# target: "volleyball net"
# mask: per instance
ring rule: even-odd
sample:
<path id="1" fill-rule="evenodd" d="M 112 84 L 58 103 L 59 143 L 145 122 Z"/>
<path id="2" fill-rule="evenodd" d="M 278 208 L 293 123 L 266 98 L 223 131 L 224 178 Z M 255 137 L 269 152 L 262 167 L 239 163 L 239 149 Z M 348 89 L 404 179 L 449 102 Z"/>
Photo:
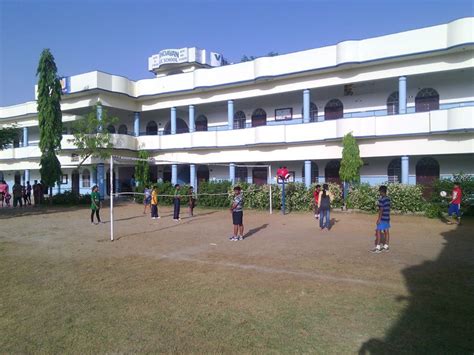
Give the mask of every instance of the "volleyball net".
<path id="1" fill-rule="evenodd" d="M 230 168 L 231 164 L 214 163 L 208 164 L 197 164 L 189 162 L 162 160 L 151 158 L 146 159 L 142 158 L 129 157 L 125 156 L 112 155 L 109 162 L 110 166 L 109 176 L 110 194 L 110 240 L 113 241 L 115 236 L 116 228 L 114 216 L 114 198 L 122 196 L 136 196 L 145 197 L 145 193 L 132 191 L 130 192 L 113 192 L 118 190 L 115 185 L 114 176 L 113 172 L 116 166 L 127 165 L 128 167 L 131 162 L 135 164 L 140 161 L 145 162 L 152 166 L 157 165 L 167 165 L 188 166 L 192 164 L 196 165 L 219 166 L 224 166 Z M 197 191 L 191 195 L 199 201 L 199 199 L 214 196 L 220 196 L 228 198 L 230 206 L 230 202 L 233 194 L 233 191 L 211 193 L 207 192 L 199 192 L 199 185 Z M 268 169 L 268 178 L 272 177 L 271 165 L 258 165 L 232 164 L 236 168 L 264 168 Z M 268 196 L 269 208 L 269 213 L 272 214 L 272 188 L 270 183 L 269 186 Z M 259 191 L 259 189 L 253 188 L 245 189 L 240 190 L 245 200 L 245 195 Z M 165 194 L 158 192 L 159 199 L 168 198 L 168 200 L 176 196 L 173 194 Z M 181 194 L 182 198 L 190 195 Z M 154 185 L 156 183 L 150 183 L 150 185 Z M 236 186 L 239 184 L 233 184 Z"/>

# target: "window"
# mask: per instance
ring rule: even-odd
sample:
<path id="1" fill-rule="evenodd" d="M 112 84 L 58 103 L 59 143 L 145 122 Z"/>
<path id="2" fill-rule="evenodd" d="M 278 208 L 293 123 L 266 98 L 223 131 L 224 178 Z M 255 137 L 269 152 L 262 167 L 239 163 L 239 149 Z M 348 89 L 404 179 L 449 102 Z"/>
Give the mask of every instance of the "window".
<path id="1" fill-rule="evenodd" d="M 391 183 L 400 183 L 401 181 L 401 159 L 399 158 L 395 158 L 389 163 L 387 171 L 388 178 L 388 182 Z"/>
<path id="2" fill-rule="evenodd" d="M 318 110 L 317 105 L 312 102 L 310 104 L 310 113 L 309 111 L 310 122 L 317 122 L 318 118 Z M 302 108 L 301 115 L 302 118 L 304 118 L 304 108 Z"/>
<path id="3" fill-rule="evenodd" d="M 246 124 L 246 116 L 244 112 L 242 111 L 237 111 L 234 115 L 234 129 L 241 129 L 245 128 Z"/>
<path id="4" fill-rule="evenodd" d="M 397 90 L 396 92 L 394 92 L 388 97 L 386 105 L 387 105 L 387 115 L 392 115 L 399 114 L 399 94 Z"/>
<path id="5" fill-rule="evenodd" d="M 235 181 L 238 182 L 247 182 L 248 176 L 248 171 L 247 167 L 236 167 L 235 170 Z"/>
<path id="6" fill-rule="evenodd" d="M 207 131 L 208 129 L 208 124 L 207 117 L 204 115 L 199 115 L 196 120 L 195 123 L 196 131 Z"/>
<path id="7" fill-rule="evenodd" d="M 118 133 L 121 134 L 127 134 L 128 132 L 127 126 L 123 124 L 119 126 Z"/>
<path id="8" fill-rule="evenodd" d="M 146 130 L 146 135 L 156 135 L 158 131 L 157 125 L 155 121 L 151 121 L 147 123 Z"/>
<path id="9" fill-rule="evenodd" d="M 109 133 L 114 134 L 116 133 L 116 131 L 114 126 L 110 124 L 109 126 L 108 124 L 107 130 Z"/>
<path id="10" fill-rule="evenodd" d="M 325 120 L 331 120 L 338 119 L 343 117 L 343 106 L 342 102 L 338 99 L 332 99 L 326 104 L 325 109 Z"/>
<path id="11" fill-rule="evenodd" d="M 187 133 L 190 131 L 189 130 L 188 126 L 184 120 L 178 117 L 176 120 L 176 133 Z M 163 133 L 164 135 L 168 135 L 171 134 L 171 121 L 168 121 L 166 125 L 165 126 Z"/>
<path id="12" fill-rule="evenodd" d="M 254 127 L 266 125 L 266 121 L 267 115 L 265 111 L 263 109 L 259 108 L 255 110 L 252 115 L 252 127 Z"/>
<path id="13" fill-rule="evenodd" d="M 431 88 L 425 88 L 420 90 L 416 96 L 415 101 L 415 112 L 424 112 L 434 110 L 439 110 L 439 95 L 437 91 Z"/>
<path id="14" fill-rule="evenodd" d="M 85 188 L 89 188 L 91 186 L 90 179 L 90 173 L 88 169 L 84 169 L 82 173 L 82 186 Z"/>

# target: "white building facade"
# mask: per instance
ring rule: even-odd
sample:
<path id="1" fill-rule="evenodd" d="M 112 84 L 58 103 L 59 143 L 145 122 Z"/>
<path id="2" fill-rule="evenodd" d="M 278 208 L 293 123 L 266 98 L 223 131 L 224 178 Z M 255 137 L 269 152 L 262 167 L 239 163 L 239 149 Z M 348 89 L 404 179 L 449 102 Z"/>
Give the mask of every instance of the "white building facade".
<path id="1" fill-rule="evenodd" d="M 306 183 L 339 181 L 338 171 L 342 152 L 342 137 L 350 131 L 357 139 L 364 164 L 361 170 L 361 181 L 376 184 L 391 182 L 430 184 L 433 180 L 462 172 L 474 175 L 474 18 L 464 18 L 446 24 L 356 41 L 346 41 L 330 46 L 271 57 L 264 57 L 238 64 L 224 65 L 219 54 L 193 48 L 163 51 L 149 58 L 149 69 L 156 74 L 155 78 L 136 81 L 96 71 L 65 78 L 62 104 L 64 131 L 60 160 L 63 167 L 63 182 L 56 191 L 89 192 L 92 185 L 99 184 L 105 194 L 109 171 L 107 163 L 89 159 L 80 167 L 75 147 L 70 143 L 72 122 L 92 111 L 98 102 L 113 116 L 118 118 L 118 124 L 107 128 L 112 134 L 115 155 L 136 156 L 138 150 L 146 150 L 158 163 L 151 168 L 152 179 L 197 185 L 202 180 L 248 181 L 259 184 L 276 182 L 265 167 L 242 168 L 237 165 L 272 165 L 273 171 L 285 164 L 297 181 Z M 0 126 L 15 124 L 23 130 L 23 137 L 10 148 L 0 152 L 0 177 L 10 185 L 16 180 L 22 182 L 39 180 L 39 134 L 36 101 L 0 108 Z M 129 190 L 133 166 L 131 161 L 129 166 L 117 166 L 113 174 L 119 190 Z"/>

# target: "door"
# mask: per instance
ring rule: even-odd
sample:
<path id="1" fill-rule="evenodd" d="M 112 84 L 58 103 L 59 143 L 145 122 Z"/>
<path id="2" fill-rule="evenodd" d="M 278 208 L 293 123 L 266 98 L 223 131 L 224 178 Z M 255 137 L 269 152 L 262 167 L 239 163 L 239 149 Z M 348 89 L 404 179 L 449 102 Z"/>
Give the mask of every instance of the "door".
<path id="1" fill-rule="evenodd" d="M 79 184 L 79 172 L 76 170 L 74 170 L 71 175 L 71 187 L 72 193 L 79 195 L 80 191 Z"/>

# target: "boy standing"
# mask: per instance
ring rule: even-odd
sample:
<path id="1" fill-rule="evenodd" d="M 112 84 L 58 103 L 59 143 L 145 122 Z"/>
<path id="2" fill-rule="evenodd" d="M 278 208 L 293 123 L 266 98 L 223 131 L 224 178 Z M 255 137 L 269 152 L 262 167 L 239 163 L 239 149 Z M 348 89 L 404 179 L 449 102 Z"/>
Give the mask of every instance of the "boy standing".
<path id="1" fill-rule="evenodd" d="M 241 190 L 240 186 L 235 186 L 233 192 L 234 190 L 234 196 L 231 208 L 230 210 L 232 215 L 233 225 L 233 235 L 229 239 L 232 241 L 240 241 L 244 239 L 243 234 L 244 229 L 243 224 L 243 198 L 241 194 Z"/>
<path id="2" fill-rule="evenodd" d="M 391 203 L 390 199 L 387 195 L 387 187 L 383 185 L 379 188 L 380 197 L 378 201 L 378 206 L 379 210 L 378 217 L 376 225 L 376 235 L 375 248 L 370 251 L 374 253 L 379 253 L 382 251 L 389 251 L 389 243 L 390 215 L 390 211 Z M 384 245 L 381 245 L 381 237 L 382 231 L 384 234 Z"/>
<path id="3" fill-rule="evenodd" d="M 314 217 L 317 219 L 319 219 L 319 195 L 321 191 L 321 185 L 317 184 L 319 185 L 316 185 L 316 188 L 313 195 L 314 197 Z"/>
<path id="4" fill-rule="evenodd" d="M 450 217 L 455 214 L 456 214 L 457 219 L 453 222 L 459 225 L 461 220 L 461 209 L 460 211 L 462 196 L 462 191 L 458 182 L 454 182 L 454 185 L 451 196 L 451 200 L 449 204 L 448 212 L 448 216 Z M 450 220 L 449 224 L 453 224 L 452 220 L 451 222 Z M 453 219 L 454 221 L 454 216 Z"/>
<path id="5" fill-rule="evenodd" d="M 180 185 L 178 184 L 175 185 L 175 190 L 173 202 L 174 206 L 174 213 L 173 218 L 176 222 L 180 220 L 180 216 L 179 218 L 180 212 L 180 204 L 181 196 L 179 192 L 180 189 Z"/>
<path id="6" fill-rule="evenodd" d="M 190 217 L 194 217 L 193 212 L 195 205 L 196 199 L 194 193 L 193 187 L 191 186 L 190 185 L 188 192 L 188 199 L 189 215 Z"/>
<path id="7" fill-rule="evenodd" d="M 150 206 L 151 200 L 152 198 L 151 193 L 152 193 L 149 187 L 147 186 L 145 186 L 144 193 L 144 209 L 143 214 L 147 214 L 146 213 L 147 206 Z"/>
<path id="8" fill-rule="evenodd" d="M 158 206 L 157 208 L 158 202 L 158 191 L 156 186 L 153 186 L 153 189 L 151 193 L 151 215 L 152 219 L 158 219 L 160 218 L 158 214 Z"/>

